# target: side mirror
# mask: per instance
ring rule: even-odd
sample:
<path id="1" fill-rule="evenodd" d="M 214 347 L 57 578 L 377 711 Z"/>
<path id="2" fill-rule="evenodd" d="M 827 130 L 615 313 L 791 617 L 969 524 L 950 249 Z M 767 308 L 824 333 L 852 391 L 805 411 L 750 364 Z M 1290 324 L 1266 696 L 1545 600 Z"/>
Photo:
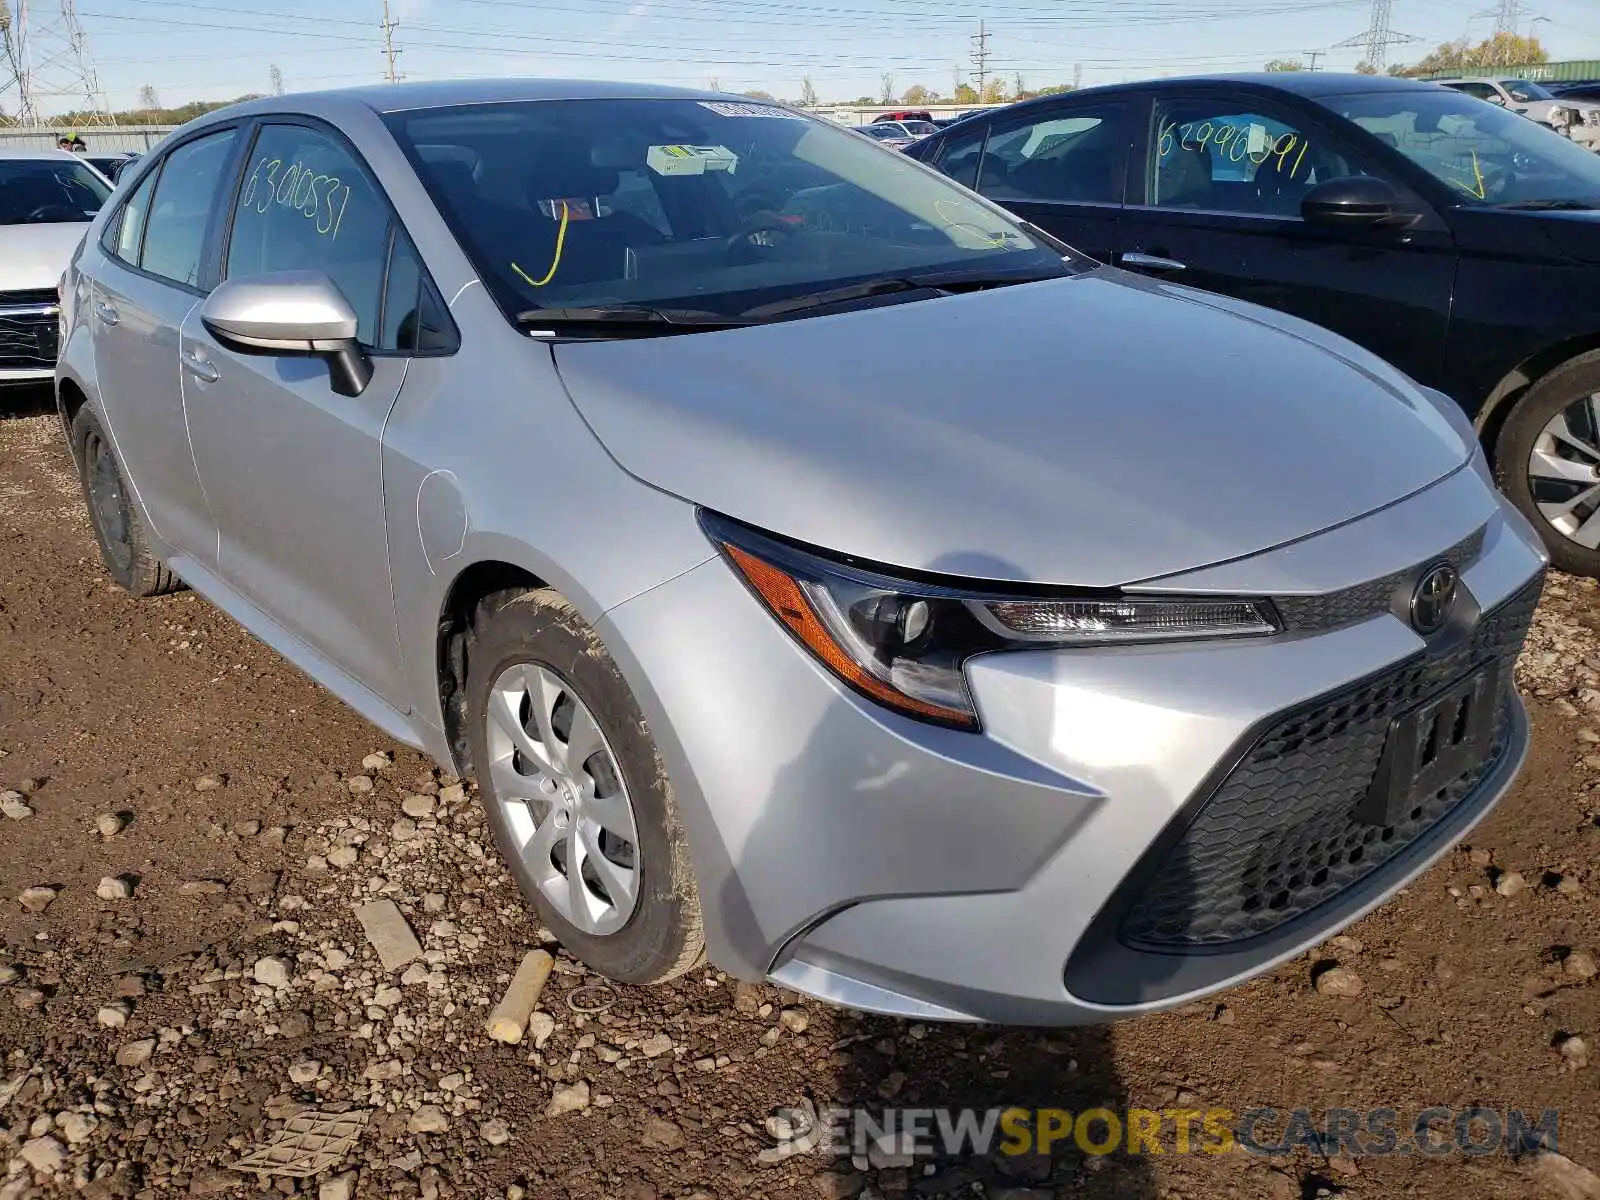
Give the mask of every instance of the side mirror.
<path id="1" fill-rule="evenodd" d="M 1497 92 L 1495 92 L 1483 97 L 1487 102 L 1504 107 L 1507 104 L 1505 98 Z"/>
<path id="2" fill-rule="evenodd" d="M 356 339 L 358 316 L 332 280 L 316 270 L 273 273 L 225 281 L 210 294 L 201 307 L 201 322 L 220 343 L 246 354 L 314 356 L 327 360 L 333 391 L 344 396 L 360 396 L 374 375 L 371 361 Z"/>
<path id="3" fill-rule="evenodd" d="M 1421 214 L 1406 210 L 1404 197 L 1393 185 L 1382 179 L 1369 176 L 1352 176 L 1328 180 L 1314 187 L 1302 197 L 1301 208 L 1303 218 L 1310 224 L 1346 229 L 1405 228 L 1415 223 Z"/>

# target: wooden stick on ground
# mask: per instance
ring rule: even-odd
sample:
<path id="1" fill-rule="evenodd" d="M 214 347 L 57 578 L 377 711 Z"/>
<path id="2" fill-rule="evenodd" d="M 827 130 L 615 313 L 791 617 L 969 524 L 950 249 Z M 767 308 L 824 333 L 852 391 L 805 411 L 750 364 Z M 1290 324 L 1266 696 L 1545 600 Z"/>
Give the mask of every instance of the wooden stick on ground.
<path id="1" fill-rule="evenodd" d="M 491 1012 L 486 1024 L 486 1030 L 491 1038 L 504 1043 L 515 1044 L 521 1041 L 529 1020 L 553 967 L 553 957 L 544 950 L 532 950 L 525 955 L 500 1001 Z"/>

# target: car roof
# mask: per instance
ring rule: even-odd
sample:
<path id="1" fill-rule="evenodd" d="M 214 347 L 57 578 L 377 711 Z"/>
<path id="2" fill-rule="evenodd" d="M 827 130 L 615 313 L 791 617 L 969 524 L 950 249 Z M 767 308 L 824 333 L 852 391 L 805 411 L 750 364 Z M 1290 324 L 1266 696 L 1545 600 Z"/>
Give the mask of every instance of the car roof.
<path id="1" fill-rule="evenodd" d="M 1049 106 L 1065 100 L 1171 90 L 1197 86 L 1231 85 L 1258 91 L 1285 93 L 1314 99 L 1371 92 L 1425 91 L 1436 87 L 1438 81 L 1350 73 L 1301 71 L 1238 73 L 1167 77 L 1098 86 L 1038 97 L 1007 106 L 969 114 L 954 125 L 946 127 L 946 132 L 970 121 L 992 117 L 996 114 Z"/>
<path id="2" fill-rule="evenodd" d="M 82 162 L 86 156 L 61 150 L 55 147 L 31 146 L 10 146 L 0 143 L 0 159 L 9 159 L 48 160 L 65 159 Z"/>
<path id="3" fill-rule="evenodd" d="M 294 111 L 305 106 L 353 102 L 381 114 L 428 108 L 525 101 L 671 98 L 766 103 L 744 96 L 712 91 L 637 83 L 535 78 L 488 78 L 478 79 L 377 84 L 264 98 L 225 108 L 207 116 L 248 112 Z"/>

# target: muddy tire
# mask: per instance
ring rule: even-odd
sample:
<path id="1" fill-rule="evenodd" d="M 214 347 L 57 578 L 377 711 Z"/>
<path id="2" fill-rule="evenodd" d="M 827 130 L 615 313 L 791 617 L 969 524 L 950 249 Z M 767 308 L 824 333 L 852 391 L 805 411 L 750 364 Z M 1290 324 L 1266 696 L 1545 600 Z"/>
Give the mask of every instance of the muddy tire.
<path id="1" fill-rule="evenodd" d="M 659 754 L 632 693 L 596 633 L 563 598 L 549 589 L 497 594 L 477 609 L 468 650 L 467 687 L 470 751 L 480 794 L 499 849 L 541 919 L 569 951 L 598 972 L 620 982 L 642 984 L 664 981 L 692 968 L 703 958 L 704 940 L 700 905 L 683 825 Z"/>
<path id="2" fill-rule="evenodd" d="M 118 585 L 138 598 L 168 594 L 182 587 L 182 582 L 153 551 L 149 535 L 134 501 L 107 429 L 93 401 L 81 406 L 71 425 L 71 442 L 90 518 L 105 567 Z"/>

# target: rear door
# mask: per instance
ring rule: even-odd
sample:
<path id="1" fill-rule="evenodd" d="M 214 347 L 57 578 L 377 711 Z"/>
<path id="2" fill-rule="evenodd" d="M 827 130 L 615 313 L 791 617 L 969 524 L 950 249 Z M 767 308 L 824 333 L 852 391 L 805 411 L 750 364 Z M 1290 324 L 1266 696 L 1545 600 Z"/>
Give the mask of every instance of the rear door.
<path id="1" fill-rule="evenodd" d="M 1087 255 L 1109 263 L 1116 248 L 1133 128 L 1132 114 L 1147 107 L 1146 101 L 1129 95 L 1034 106 L 947 135 L 935 163 L 941 171 L 990 198 Z"/>
<path id="2" fill-rule="evenodd" d="M 1122 219 L 1118 262 L 1129 269 L 1257 303 L 1302 317 L 1350 338 L 1420 379 L 1435 377 L 1440 366 L 1447 333 L 1457 252 L 1447 226 L 1402 182 L 1370 162 L 1332 120 L 1252 91 L 1210 89 L 1161 94 L 1138 153 L 1137 181 Z M 1317 183 L 1353 175 L 1382 175 L 1428 215 L 1410 230 L 1342 230 L 1308 224 L 1301 215 L 1301 200 Z"/>
<path id="3" fill-rule="evenodd" d="M 215 557 L 215 528 L 191 453 L 178 368 L 178 330 L 200 298 L 203 251 L 219 193 L 237 143 L 238 129 L 229 127 L 192 138 L 173 148 L 148 172 L 104 229 L 90 295 L 95 366 L 99 393 L 119 455 L 156 535 L 173 549 L 209 562 Z"/>

